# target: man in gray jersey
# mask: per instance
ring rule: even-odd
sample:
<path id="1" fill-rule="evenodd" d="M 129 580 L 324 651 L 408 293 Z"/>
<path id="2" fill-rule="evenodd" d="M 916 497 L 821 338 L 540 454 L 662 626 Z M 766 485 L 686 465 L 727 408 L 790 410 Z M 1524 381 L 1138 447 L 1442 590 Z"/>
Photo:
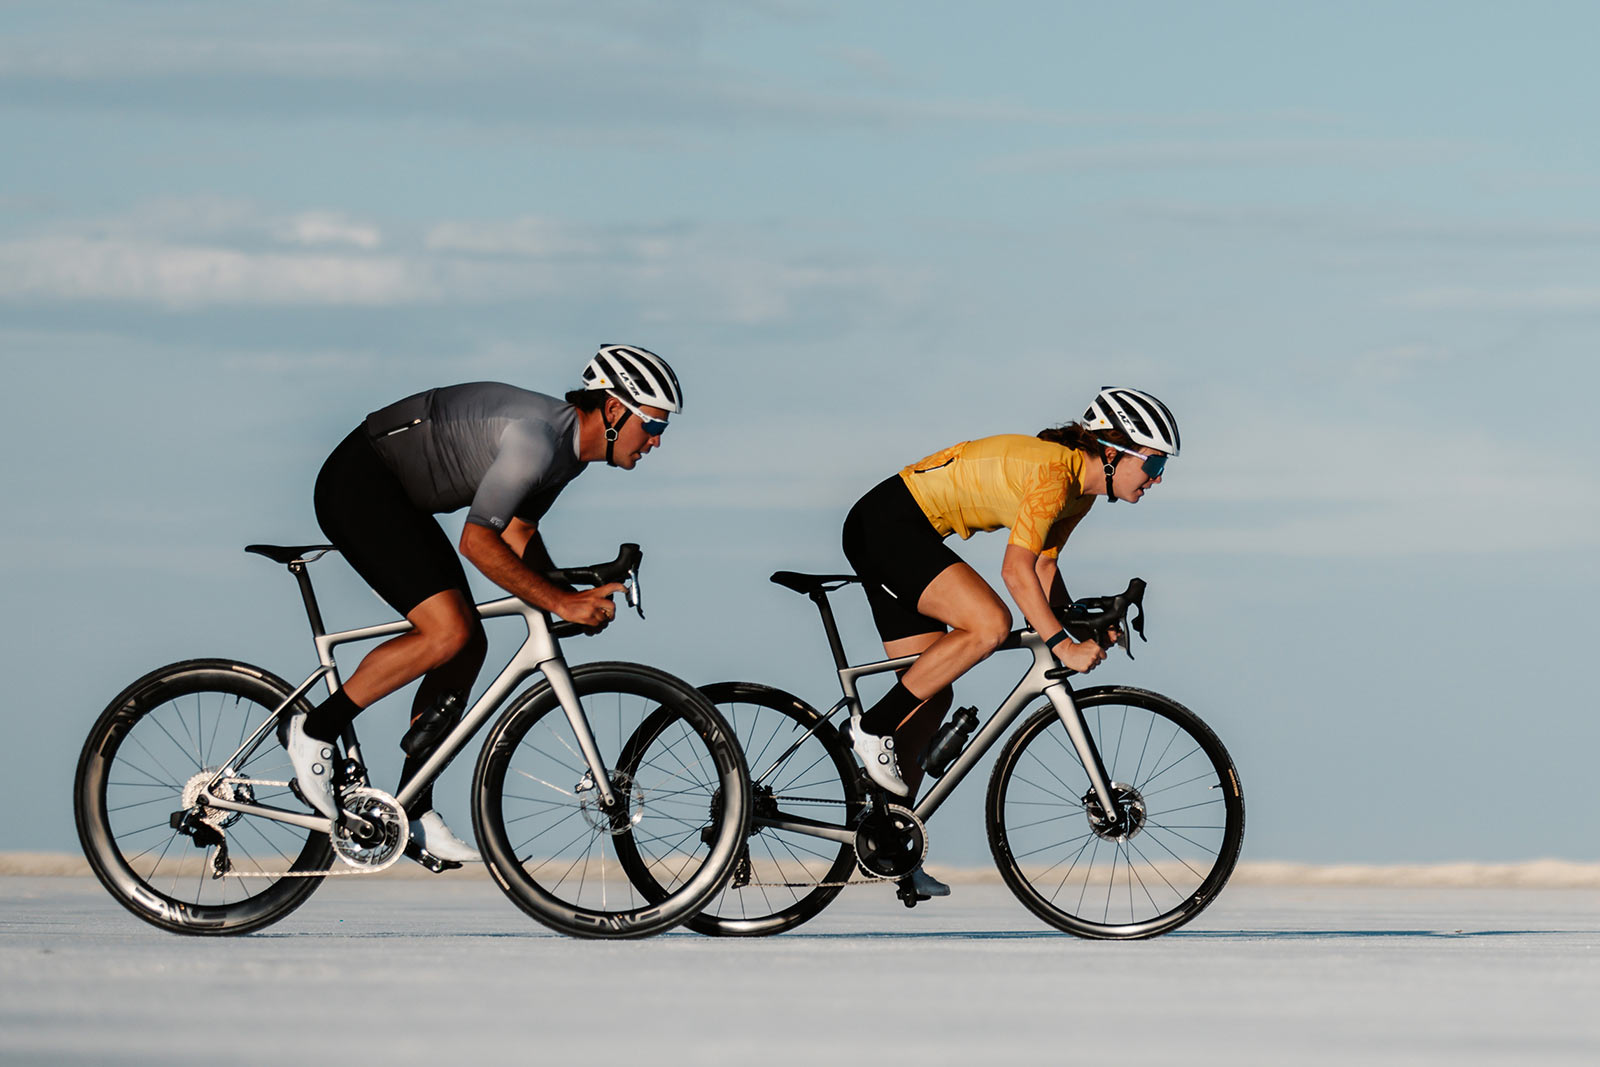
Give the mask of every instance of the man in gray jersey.
<path id="1" fill-rule="evenodd" d="M 639 346 L 604 345 L 584 370 L 582 387 L 560 399 L 498 383 L 471 383 L 418 393 L 374 412 L 333 451 L 318 476 L 314 497 L 318 521 L 327 537 L 380 596 L 415 627 L 373 649 L 338 691 L 308 713 L 291 717 L 280 731 L 302 795 L 330 820 L 338 815 L 332 787 L 336 739 L 360 710 L 422 676 L 403 747 L 407 756 L 401 786 L 415 774 L 458 718 L 488 647 L 459 558 L 433 516 L 469 506 L 459 552 L 498 586 L 536 607 L 589 628 L 602 629 L 614 618 L 616 582 L 582 592 L 557 586 L 543 576 L 554 569 L 537 524 L 565 486 L 598 459 L 629 471 L 659 443 L 669 415 L 682 411 L 682 389 L 666 361 Z M 457 838 L 432 807 L 431 786 L 410 805 L 411 835 L 423 852 L 451 866 L 481 858 L 471 846 Z"/>

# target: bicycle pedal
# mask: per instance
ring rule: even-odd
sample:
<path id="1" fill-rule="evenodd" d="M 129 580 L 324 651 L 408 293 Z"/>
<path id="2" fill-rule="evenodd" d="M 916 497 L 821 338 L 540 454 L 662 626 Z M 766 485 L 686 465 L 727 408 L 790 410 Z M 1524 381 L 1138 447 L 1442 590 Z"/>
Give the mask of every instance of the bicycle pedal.
<path id="1" fill-rule="evenodd" d="M 431 872 L 436 874 L 463 867 L 462 863 L 441 859 L 426 851 L 414 840 L 408 840 L 403 854 Z"/>
<path id="2" fill-rule="evenodd" d="M 903 879 L 897 885 L 897 896 L 907 908 L 914 908 L 917 903 L 930 900 L 929 896 L 918 893 L 913 887 L 909 879 Z"/>

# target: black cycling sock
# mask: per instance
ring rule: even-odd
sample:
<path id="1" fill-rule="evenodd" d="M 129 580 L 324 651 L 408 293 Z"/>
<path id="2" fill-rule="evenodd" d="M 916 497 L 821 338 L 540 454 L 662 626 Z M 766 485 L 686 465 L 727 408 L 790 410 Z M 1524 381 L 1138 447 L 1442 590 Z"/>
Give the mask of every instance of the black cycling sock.
<path id="1" fill-rule="evenodd" d="M 335 741 L 361 710 L 353 702 L 342 688 L 308 712 L 304 726 L 305 733 L 312 738 L 331 743 Z"/>
<path id="2" fill-rule="evenodd" d="M 866 732 L 877 735 L 886 735 L 892 733 L 922 701 L 907 689 L 898 679 L 894 686 L 861 717 L 860 726 Z"/>

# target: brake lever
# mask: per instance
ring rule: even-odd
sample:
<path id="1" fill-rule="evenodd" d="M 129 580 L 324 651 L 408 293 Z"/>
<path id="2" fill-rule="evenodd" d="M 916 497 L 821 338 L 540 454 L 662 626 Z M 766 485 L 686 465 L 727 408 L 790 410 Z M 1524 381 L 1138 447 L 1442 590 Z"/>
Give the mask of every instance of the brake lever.
<path id="1" fill-rule="evenodd" d="M 645 615 L 642 605 L 642 589 L 637 568 L 630 570 L 623 580 L 626 602 L 636 610 L 640 618 L 644 619 Z"/>
<path id="2" fill-rule="evenodd" d="M 1109 620 L 1095 631 L 1095 642 L 1108 651 L 1113 647 L 1120 647 L 1126 652 L 1130 660 L 1135 658 L 1132 653 L 1129 635 L 1129 626 L 1125 618 L 1117 617 Z M 1110 640 L 1110 633 L 1113 629 L 1117 631 L 1117 637 L 1115 641 Z"/>

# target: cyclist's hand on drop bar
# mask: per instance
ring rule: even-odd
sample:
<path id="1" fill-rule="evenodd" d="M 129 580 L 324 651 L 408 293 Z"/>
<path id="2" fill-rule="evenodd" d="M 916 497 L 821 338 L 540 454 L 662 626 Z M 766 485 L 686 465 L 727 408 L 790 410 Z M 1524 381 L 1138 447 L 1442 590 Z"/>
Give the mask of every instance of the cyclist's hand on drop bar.
<path id="1" fill-rule="evenodd" d="M 624 591 L 625 587 L 620 583 L 613 582 L 590 589 L 569 593 L 555 611 L 563 619 L 588 628 L 595 632 L 602 630 L 616 617 L 616 607 L 612 598 L 615 593 Z"/>
<path id="2" fill-rule="evenodd" d="M 1066 666 L 1080 673 L 1091 671 L 1105 659 L 1106 653 L 1100 645 L 1092 641 L 1071 642 L 1068 648 L 1066 643 L 1056 649 L 1057 658 Z"/>

